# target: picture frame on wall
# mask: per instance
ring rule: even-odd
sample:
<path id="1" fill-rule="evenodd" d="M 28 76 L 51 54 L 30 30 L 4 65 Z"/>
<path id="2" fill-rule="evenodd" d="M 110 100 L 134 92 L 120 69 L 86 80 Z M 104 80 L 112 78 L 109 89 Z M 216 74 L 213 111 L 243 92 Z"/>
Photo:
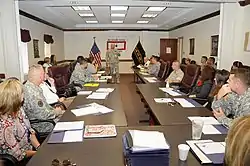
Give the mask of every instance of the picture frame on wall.
<path id="1" fill-rule="evenodd" d="M 193 38 L 189 39 L 190 43 L 190 50 L 189 54 L 192 55 L 194 55 L 195 47 L 195 40 L 196 39 Z"/>
<path id="2" fill-rule="evenodd" d="M 218 56 L 218 49 L 219 39 L 219 35 L 213 35 L 215 36 L 211 36 L 211 56 Z"/>
<path id="3" fill-rule="evenodd" d="M 35 39 L 33 39 L 33 46 L 34 54 L 34 58 L 40 58 L 39 51 L 39 40 Z"/>

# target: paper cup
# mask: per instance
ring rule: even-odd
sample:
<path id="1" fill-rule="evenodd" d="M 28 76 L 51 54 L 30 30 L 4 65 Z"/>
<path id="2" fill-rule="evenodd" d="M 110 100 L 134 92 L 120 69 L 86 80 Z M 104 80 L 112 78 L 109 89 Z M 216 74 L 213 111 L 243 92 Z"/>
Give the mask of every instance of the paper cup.
<path id="1" fill-rule="evenodd" d="M 187 159 L 188 153 L 190 149 L 190 147 L 188 145 L 184 144 L 180 144 L 178 145 L 179 155 L 179 159 L 182 161 L 186 161 Z"/>

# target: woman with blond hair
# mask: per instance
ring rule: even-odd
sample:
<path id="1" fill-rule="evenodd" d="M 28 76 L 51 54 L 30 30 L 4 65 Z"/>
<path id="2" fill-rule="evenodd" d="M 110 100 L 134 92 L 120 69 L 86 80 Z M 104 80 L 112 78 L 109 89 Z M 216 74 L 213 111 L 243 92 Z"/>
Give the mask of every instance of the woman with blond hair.
<path id="1" fill-rule="evenodd" d="M 26 158 L 30 157 L 34 155 L 36 151 L 33 151 L 32 148 L 38 149 L 40 145 L 36 138 L 35 133 L 31 128 L 28 120 L 25 115 L 24 111 L 22 109 L 23 97 L 23 93 L 22 84 L 18 80 L 14 79 L 8 79 L 0 84 L 0 142 L 0 154 L 8 154 L 14 156 L 19 162 Z"/>
<path id="2" fill-rule="evenodd" d="M 228 135 L 226 139 L 226 144 L 225 161 L 224 166 L 249 166 L 250 164 L 250 116 L 245 116 L 235 120 L 228 133 Z"/>

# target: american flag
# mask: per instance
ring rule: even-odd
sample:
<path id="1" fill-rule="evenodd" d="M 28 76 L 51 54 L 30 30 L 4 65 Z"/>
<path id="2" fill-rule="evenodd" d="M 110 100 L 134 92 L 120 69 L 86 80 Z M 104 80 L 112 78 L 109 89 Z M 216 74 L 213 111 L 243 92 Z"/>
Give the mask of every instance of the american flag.
<path id="1" fill-rule="evenodd" d="M 95 41 L 94 41 L 93 45 L 90 51 L 90 57 L 91 55 L 94 59 L 95 61 L 95 65 L 96 63 L 100 68 L 101 64 L 101 53 Z"/>

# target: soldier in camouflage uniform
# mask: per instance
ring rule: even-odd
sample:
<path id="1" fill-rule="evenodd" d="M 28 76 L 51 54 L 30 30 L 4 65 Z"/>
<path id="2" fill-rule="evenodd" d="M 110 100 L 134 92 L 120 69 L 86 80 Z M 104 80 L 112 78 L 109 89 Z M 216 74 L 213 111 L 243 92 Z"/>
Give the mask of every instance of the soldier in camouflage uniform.
<path id="1" fill-rule="evenodd" d="M 231 73 L 227 84 L 222 87 L 218 93 L 218 94 L 214 99 L 212 106 L 213 112 L 218 121 L 224 125 L 229 127 L 231 126 L 234 119 L 237 118 L 250 114 L 250 71 L 247 69 L 237 69 Z M 232 117 L 233 118 L 229 118 L 228 116 Z"/>
<path id="2" fill-rule="evenodd" d="M 75 69 L 72 74 L 70 80 L 71 84 L 72 82 L 83 85 L 85 83 L 90 82 L 94 82 L 95 80 L 94 76 L 93 78 L 91 73 L 88 69 L 88 65 L 90 65 L 85 59 L 81 59 L 83 60 L 80 60 L 79 65 L 75 67 Z M 81 89 L 77 89 L 78 91 Z"/>
<path id="3" fill-rule="evenodd" d="M 43 94 L 42 89 L 38 86 L 44 81 L 44 77 L 45 73 L 43 67 L 40 65 L 34 65 L 30 67 L 28 75 L 28 79 L 24 86 L 24 101 L 23 108 L 25 112 L 29 119 L 30 120 L 38 119 L 41 120 L 46 120 L 50 119 L 55 121 L 56 122 L 58 121 L 61 116 L 61 115 L 65 112 L 60 109 L 59 108 L 55 109 L 48 104 Z M 32 128 L 36 129 L 39 132 L 51 132 L 54 126 L 50 123 L 46 122 L 39 122 L 41 123 L 32 124 Z"/>
<path id="4" fill-rule="evenodd" d="M 118 50 L 115 49 L 115 44 L 112 44 L 111 47 L 111 49 L 107 51 L 106 56 L 106 68 L 107 66 L 110 70 L 110 73 L 112 77 L 112 83 L 118 83 L 120 82 L 119 67 L 119 58 L 120 54 Z"/>
<path id="5" fill-rule="evenodd" d="M 160 56 L 158 55 L 152 55 L 152 57 L 150 61 L 151 61 L 151 62 L 148 68 L 148 73 L 157 77 L 160 70 L 160 64 L 159 59 L 160 61 Z"/>

